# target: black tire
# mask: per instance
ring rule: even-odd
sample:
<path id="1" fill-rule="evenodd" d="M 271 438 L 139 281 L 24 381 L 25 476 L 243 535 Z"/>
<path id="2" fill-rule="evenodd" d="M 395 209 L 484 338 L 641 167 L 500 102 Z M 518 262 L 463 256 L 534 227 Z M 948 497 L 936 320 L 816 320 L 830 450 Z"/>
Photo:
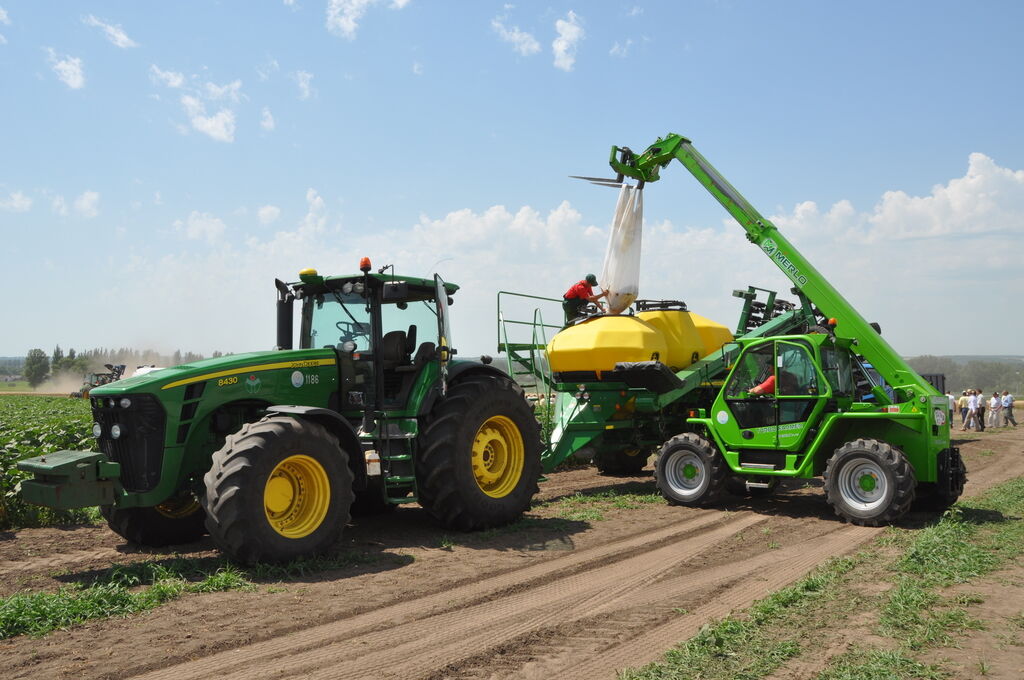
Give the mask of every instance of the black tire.
<path id="1" fill-rule="evenodd" d="M 205 516 L 202 506 L 192 495 L 178 499 L 173 499 L 154 507 L 119 508 L 112 506 L 100 506 L 100 513 L 106 520 L 110 529 L 132 543 L 150 547 L 159 547 L 195 542 L 206 534 L 204 522 Z"/>
<path id="2" fill-rule="evenodd" d="M 599 450 L 594 457 L 594 463 L 601 474 L 614 476 L 637 474 L 645 467 L 650 456 L 650 451 L 646 449 L 633 449 L 627 450 L 615 449 L 613 450 Z"/>
<path id="3" fill-rule="evenodd" d="M 774 493 L 778 486 L 778 478 L 763 475 L 759 476 L 737 475 L 730 475 L 726 482 L 726 490 L 730 493 L 739 497 L 762 498 L 770 496 Z M 765 482 L 769 484 L 768 488 L 748 488 L 746 484 L 747 480 L 759 482 Z"/>
<path id="4" fill-rule="evenodd" d="M 693 433 L 684 433 L 668 440 L 659 451 L 654 470 L 656 484 L 663 497 L 673 504 L 691 506 L 704 506 L 716 502 L 725 490 L 726 483 L 730 475 L 730 469 L 721 455 L 709 441 Z"/>
<path id="5" fill-rule="evenodd" d="M 212 468 L 204 475 L 205 491 L 203 503 L 207 515 L 206 527 L 219 548 L 231 559 L 246 564 L 262 561 L 279 562 L 324 553 L 337 542 L 348 520 L 353 497 L 353 475 L 348 465 L 348 453 L 340 447 L 337 438 L 320 424 L 297 418 L 269 416 L 257 422 L 245 425 L 236 433 L 228 436 L 223 447 L 212 455 Z"/>
<path id="6" fill-rule="evenodd" d="M 838 516 L 850 523 L 865 526 L 881 526 L 893 523 L 908 511 L 915 498 L 916 479 L 912 467 L 899 449 L 885 442 L 872 439 L 858 439 L 842 445 L 828 461 L 824 474 L 826 498 Z"/>
<path id="7" fill-rule="evenodd" d="M 467 377 L 449 386 L 446 397 L 437 403 L 423 424 L 416 463 L 419 503 L 446 527 L 461 530 L 482 529 L 513 522 L 528 508 L 532 498 L 538 490 L 537 482 L 541 472 L 540 428 L 520 387 L 506 376 L 476 375 Z"/>

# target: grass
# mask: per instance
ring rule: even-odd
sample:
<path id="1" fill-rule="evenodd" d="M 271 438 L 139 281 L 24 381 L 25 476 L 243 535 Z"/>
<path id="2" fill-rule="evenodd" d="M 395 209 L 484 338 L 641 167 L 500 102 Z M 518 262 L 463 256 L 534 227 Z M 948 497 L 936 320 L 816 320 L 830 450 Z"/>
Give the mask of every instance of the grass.
<path id="1" fill-rule="evenodd" d="M 0 640 L 24 634 L 40 636 L 52 631 L 96 619 L 127 616 L 154 608 L 189 593 L 204 593 L 234 590 L 241 591 L 256 590 L 256 582 L 293 580 L 319 572 L 345 568 L 380 559 L 353 552 L 329 556 L 299 559 L 285 564 L 258 564 L 242 569 L 220 558 L 174 558 L 157 562 L 151 561 L 116 566 L 103 572 L 87 584 L 77 583 L 61 588 L 56 592 L 22 593 L 0 599 Z"/>
<path id="2" fill-rule="evenodd" d="M 586 493 L 580 492 L 554 500 L 537 504 L 536 508 L 554 508 L 559 518 L 572 521 L 601 521 L 605 519 L 604 513 L 609 510 L 635 510 L 650 504 L 663 503 L 663 498 L 657 493 L 644 494 L 628 493 L 623 494 L 613 490 L 609 490 L 596 493 Z"/>
<path id="3" fill-rule="evenodd" d="M 779 625 L 798 620 L 808 608 L 830 597 L 830 593 L 857 564 L 862 557 L 833 559 L 796 584 L 778 591 L 754 604 L 743 616 L 731 616 L 705 627 L 695 636 L 666 654 L 664 662 L 651 664 L 640 669 L 626 670 L 619 675 L 620 680 L 666 680 L 680 678 L 715 678 L 745 680 L 763 677 L 802 652 L 799 639 L 783 639 L 774 634 Z"/>
<path id="4" fill-rule="evenodd" d="M 1024 477 L 1000 485 L 979 498 L 957 504 L 931 526 L 917 531 L 890 527 L 876 542 L 877 549 L 827 563 L 794 586 L 778 591 L 744 611 L 705 626 L 698 634 L 666 653 L 664 661 L 620 673 L 621 680 L 658 680 L 663 679 L 740 680 L 764 677 L 805 651 L 820 650 L 820 639 L 815 638 L 817 627 L 841 629 L 848 613 L 871 614 L 878 620 L 876 633 L 887 642 L 878 646 L 859 645 L 829 660 L 817 680 L 867 680 L 912 679 L 938 680 L 953 677 L 939 665 L 927 664 L 914 657 L 923 649 L 955 644 L 957 637 L 984 624 L 972 617 L 968 608 L 982 600 L 971 593 L 948 596 L 944 588 L 974 581 L 1016 560 L 1024 551 Z M 888 577 L 893 586 L 881 595 L 863 596 L 853 587 L 860 579 L 870 583 Z M 1011 625 L 1024 629 L 1024 611 L 1010 618 Z M 983 676 L 989 669 L 981 661 L 975 670 Z M 883 562 L 879 552 L 892 556 Z"/>

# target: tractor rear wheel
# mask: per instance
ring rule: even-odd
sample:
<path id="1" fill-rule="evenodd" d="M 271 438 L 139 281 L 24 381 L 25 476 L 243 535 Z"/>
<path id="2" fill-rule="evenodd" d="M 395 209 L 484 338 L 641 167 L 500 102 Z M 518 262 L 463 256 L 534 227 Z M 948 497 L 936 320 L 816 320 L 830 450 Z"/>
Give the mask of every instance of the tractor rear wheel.
<path id="1" fill-rule="evenodd" d="M 599 450 L 594 458 L 595 465 L 600 473 L 606 475 L 630 475 L 638 473 L 644 468 L 650 456 L 650 449 L 633 448 L 631 449 Z"/>
<path id="2" fill-rule="evenodd" d="M 446 527 L 462 530 L 483 529 L 515 521 L 529 507 L 532 497 L 538 490 L 537 482 L 541 472 L 541 447 L 539 426 L 519 386 L 507 377 L 487 374 L 467 377 L 449 386 L 446 397 L 435 406 L 425 421 L 420 440 L 416 468 L 419 503 Z"/>
<path id="3" fill-rule="evenodd" d="M 693 433 L 684 433 L 669 439 L 662 447 L 656 460 L 654 473 L 657 486 L 663 497 L 673 504 L 692 506 L 708 505 L 717 501 L 724 490 L 729 476 L 729 468 L 722 456 L 709 441 Z"/>
<path id="4" fill-rule="evenodd" d="M 824 474 L 826 498 L 838 516 L 851 523 L 864 526 L 880 526 L 892 523 L 905 514 L 914 500 L 916 481 L 912 467 L 899 449 L 885 442 L 872 439 L 858 439 L 842 445 L 828 461 Z"/>
<path id="5" fill-rule="evenodd" d="M 353 499 L 353 475 L 348 465 L 348 453 L 341 448 L 336 437 L 320 424 L 296 418 L 269 415 L 258 422 L 244 425 L 237 433 L 228 436 L 223 447 L 213 454 L 212 467 L 204 477 L 206 491 L 203 502 L 207 515 L 206 526 L 215 542 L 229 558 L 247 564 L 261 561 L 278 562 L 324 553 L 336 543 L 349 519 L 349 512 Z"/>
<path id="6" fill-rule="evenodd" d="M 106 520 L 110 529 L 130 542 L 151 547 L 158 547 L 194 542 L 206 534 L 203 508 L 195 497 L 189 494 L 180 498 L 171 499 L 159 505 L 151 507 L 118 508 L 114 506 L 100 506 L 100 513 Z"/>

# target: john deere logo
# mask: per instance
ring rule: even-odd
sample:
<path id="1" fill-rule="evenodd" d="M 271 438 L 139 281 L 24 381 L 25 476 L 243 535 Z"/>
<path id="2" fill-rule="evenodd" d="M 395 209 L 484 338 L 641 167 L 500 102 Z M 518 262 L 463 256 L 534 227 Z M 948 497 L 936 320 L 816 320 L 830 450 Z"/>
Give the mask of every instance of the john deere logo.
<path id="1" fill-rule="evenodd" d="M 245 387 L 248 393 L 254 394 L 260 391 L 262 384 L 260 378 L 253 374 L 248 377 L 248 378 L 245 382 Z"/>

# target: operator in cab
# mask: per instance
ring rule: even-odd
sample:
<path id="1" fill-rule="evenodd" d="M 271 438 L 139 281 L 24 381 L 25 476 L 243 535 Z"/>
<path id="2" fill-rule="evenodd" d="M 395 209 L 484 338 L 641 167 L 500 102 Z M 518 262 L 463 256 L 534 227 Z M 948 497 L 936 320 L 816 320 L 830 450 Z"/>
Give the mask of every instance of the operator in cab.
<path id="1" fill-rule="evenodd" d="M 593 287 L 598 285 L 597 277 L 591 273 L 568 289 L 563 296 L 563 308 L 565 315 L 565 325 L 568 326 L 572 320 L 580 316 L 587 302 L 595 302 L 600 309 L 605 309 L 599 299 L 608 295 L 607 291 L 594 295 Z"/>

